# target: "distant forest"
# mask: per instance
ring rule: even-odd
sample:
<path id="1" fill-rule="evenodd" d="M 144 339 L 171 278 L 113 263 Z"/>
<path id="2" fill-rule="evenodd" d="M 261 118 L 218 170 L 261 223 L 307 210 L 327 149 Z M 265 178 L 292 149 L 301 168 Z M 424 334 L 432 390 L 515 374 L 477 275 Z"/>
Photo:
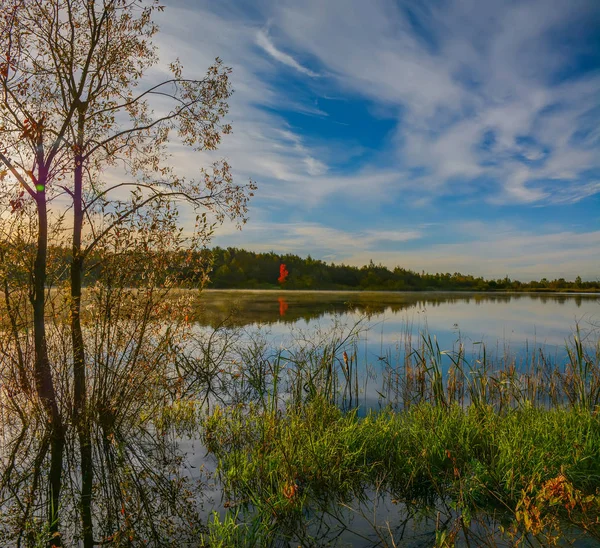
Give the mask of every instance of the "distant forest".
<path id="1" fill-rule="evenodd" d="M 579 277 L 572 281 L 562 278 L 551 280 L 544 278 L 538 281 L 521 282 L 507 277 L 489 280 L 471 275 L 458 273 L 418 273 L 398 266 L 392 270 L 385 266 L 371 262 L 361 267 L 329 263 L 309 257 L 303 258 L 293 254 L 258 253 L 241 249 L 216 247 L 191 254 L 183 250 L 164 259 L 170 265 L 162 275 L 181 287 L 197 287 L 204 281 L 205 287 L 219 289 L 274 289 L 278 288 L 294 290 L 357 290 L 422 291 L 430 290 L 449 291 L 455 290 L 484 291 L 588 292 L 600 291 L 600 280 L 584 281 Z M 56 274 L 50 278 L 58 281 L 67 278 L 70 250 L 54 247 L 50 251 L 49 270 Z M 86 275 L 85 285 L 92 284 L 100 275 L 104 258 L 92 255 L 89 260 L 90 268 Z M 137 251 L 124 254 L 118 258 L 130 272 L 136 263 L 142 263 Z"/>
<path id="2" fill-rule="evenodd" d="M 542 291 L 592 291 L 600 289 L 600 280 L 592 281 L 584 281 L 579 277 L 572 281 L 561 278 L 553 280 L 542 279 L 538 281 L 522 282 L 505 278 L 487 280 L 483 278 L 459 273 L 419 273 L 400 267 L 391 270 L 385 266 L 371 262 L 367 265 L 360 267 L 329 263 L 309 257 L 303 258 L 293 254 L 257 253 L 241 249 L 216 247 L 212 251 L 212 264 L 209 270 L 209 288 L 224 288 L 265 289 L 280 287 L 287 289 L 306 290 L 390 290 L 394 291 L 413 290 Z M 285 265 L 287 274 L 281 282 L 282 272 L 281 265 Z"/>

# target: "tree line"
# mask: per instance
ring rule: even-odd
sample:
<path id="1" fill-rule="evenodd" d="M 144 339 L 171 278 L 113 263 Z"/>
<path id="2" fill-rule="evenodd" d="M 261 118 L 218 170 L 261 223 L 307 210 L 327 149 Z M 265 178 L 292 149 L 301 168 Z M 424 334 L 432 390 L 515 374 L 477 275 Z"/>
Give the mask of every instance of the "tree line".
<path id="1" fill-rule="evenodd" d="M 418 272 L 398 266 L 392 269 L 372 261 L 361 267 L 330 263 L 309 256 L 304 258 L 294 254 L 261 253 L 233 247 L 215 247 L 196 251 L 182 250 L 171 254 L 168 267 L 162 274 L 161 283 L 182 287 L 204 287 L 218 289 L 259 289 L 328 290 L 423 291 L 429 290 L 472 291 L 528 291 L 545 292 L 564 291 L 583 292 L 600 290 L 600 280 L 584 280 L 579 276 L 572 280 L 543 278 L 526 282 L 505 278 L 491 279 L 457 272 L 436 273 Z M 57 279 L 61 278 L 60 271 L 67 273 L 66 265 L 70 262 L 70 250 L 65 248 L 55 248 L 50 251 Z M 90 285 L 101 276 L 102 260 L 91 255 L 85 285 Z M 142 259 L 135 255 L 152 251 L 130 251 L 126 262 L 130 264 Z M 282 266 L 288 274 L 282 277 Z"/>
<path id="2" fill-rule="evenodd" d="M 600 280 L 584 281 L 578 276 L 573 282 L 562 278 L 551 280 L 544 278 L 537 281 L 523 282 L 506 277 L 497 279 L 488 279 L 458 272 L 452 273 L 420 273 L 398 266 L 392 269 L 372 261 L 367 265 L 359 267 L 342 264 L 327 263 L 309 256 L 305 258 L 292 254 L 260 253 L 231 247 L 225 248 L 216 247 L 210 252 L 209 287 L 216 288 L 234 288 L 265 289 L 277 287 L 288 289 L 313 289 L 392 290 L 396 291 L 409 290 L 466 290 L 489 291 L 501 290 L 520 291 L 588 291 L 600 289 Z M 283 283 L 277 283 L 282 263 L 289 273 Z"/>

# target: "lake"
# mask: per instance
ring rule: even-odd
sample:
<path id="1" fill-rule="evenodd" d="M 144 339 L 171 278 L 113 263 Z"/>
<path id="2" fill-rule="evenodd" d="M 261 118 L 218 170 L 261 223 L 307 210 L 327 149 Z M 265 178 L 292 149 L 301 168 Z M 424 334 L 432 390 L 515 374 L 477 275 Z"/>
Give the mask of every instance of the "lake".
<path id="1" fill-rule="evenodd" d="M 460 341 L 467 355 L 480 355 L 484 346 L 489 358 L 495 361 L 512 358 L 523 364 L 541 350 L 547 358 L 562 359 L 565 355 L 565 344 L 579 327 L 581 338 L 596 343 L 600 329 L 600 294 L 543 294 L 404 292 L 269 291 L 235 291 L 205 290 L 202 295 L 197 321 L 200 326 L 216 326 L 227 320 L 249 334 L 261 332 L 274 347 L 293 346 L 298 338 L 308 339 L 319 333 L 324 339 L 328 330 L 335 328 L 339 334 L 348 333 L 356 326 L 357 335 L 351 339 L 354 347 L 358 346 L 361 365 L 365 367 L 385 357 L 398 360 L 405 351 L 407 342 L 412 346 L 419 345 L 424 334 L 435 337 L 442 352 L 456 349 Z"/>
<path id="2" fill-rule="evenodd" d="M 359 414 L 386 406 L 401 408 L 405 402 L 391 385 L 391 377 L 400 371 L 400 377 L 407 378 L 407 358 L 412 360 L 428 340 L 439 346 L 441 370 L 445 376 L 459 349 L 463 349 L 465 362 L 476 371 L 478 367 L 489 367 L 488 373 L 514 365 L 517 371 L 529 372 L 540 367 L 564 367 L 568 357 L 566 348 L 576 334 L 593 353 L 600 331 L 600 295 L 582 294 L 525 294 L 365 292 L 235 291 L 204 291 L 196 320 L 201 330 L 227 322 L 241 333 L 241 339 L 251 344 L 260 338 L 267 362 L 274 362 L 273 356 L 283 356 L 283 368 L 295 363 L 294 352 L 313 343 L 322 351 L 332 340 L 336 351 L 331 358 L 338 372 L 344 368 L 344 350 L 356 364 L 356 389 L 349 406 L 360 406 Z M 334 520 L 325 524 L 334 530 L 337 523 L 338 546 L 371 546 L 377 544 L 372 532 L 390 522 L 396 534 L 406 526 L 411 532 L 399 537 L 405 546 L 432 546 L 437 525 L 435 512 L 420 519 L 404 521 L 408 514 L 392 503 L 389 495 L 379 498 L 373 494 L 363 506 L 354 501 L 352 510 L 337 516 L 345 523 L 342 527 Z M 212 465 L 204 457 L 204 448 L 195 441 L 182 445 L 192 456 L 195 469 Z M 219 505 L 220 492 L 218 484 L 212 492 L 218 512 L 224 516 L 224 508 Z M 595 546 L 594 542 L 579 538 L 575 546 Z M 248 361 L 239 360 L 240 371 L 248 365 Z M 377 528 L 369 522 L 368 515 L 380 524 Z M 493 532 L 499 525 L 492 522 L 489 526 Z M 498 545 L 505 545 L 497 536 Z M 473 527 L 484 527 L 485 522 Z"/>
<path id="3" fill-rule="evenodd" d="M 562 345 L 578 323 L 585 331 L 600 326 L 600 294 L 543 294 L 408 292 L 277 291 L 204 290 L 201 299 L 202 303 L 197 320 L 201 325 L 216 325 L 228 317 L 237 326 L 269 326 L 277 336 L 298 327 L 311 329 L 337 319 L 349 324 L 366 319 L 372 333 L 383 333 L 385 342 L 394 342 L 394 334 L 409 324 L 417 331 L 427 328 L 441 340 L 450 341 L 457 332 L 474 341 L 513 343 L 519 347 L 528 341 L 532 344 Z"/>

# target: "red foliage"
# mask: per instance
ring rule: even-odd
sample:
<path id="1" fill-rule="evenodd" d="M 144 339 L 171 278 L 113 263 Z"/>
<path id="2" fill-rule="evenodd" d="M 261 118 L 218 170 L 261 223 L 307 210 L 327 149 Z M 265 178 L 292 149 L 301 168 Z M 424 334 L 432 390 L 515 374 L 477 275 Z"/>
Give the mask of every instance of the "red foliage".
<path id="1" fill-rule="evenodd" d="M 278 283 L 283 284 L 286 280 L 286 279 L 289 274 L 289 273 L 286 268 L 286 264 L 281 264 L 280 267 L 280 275 L 278 279 Z"/>

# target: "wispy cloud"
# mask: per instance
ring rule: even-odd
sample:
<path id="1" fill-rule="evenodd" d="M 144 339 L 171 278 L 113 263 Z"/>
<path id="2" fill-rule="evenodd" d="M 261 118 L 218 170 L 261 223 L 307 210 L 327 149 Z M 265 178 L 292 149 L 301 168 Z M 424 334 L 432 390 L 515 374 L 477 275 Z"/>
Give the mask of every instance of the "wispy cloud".
<path id="1" fill-rule="evenodd" d="M 241 1 L 175 0 L 166 12 L 160 48 L 167 58 L 179 56 L 188 68 L 206 68 L 217 55 L 234 68 L 230 118 L 235 132 L 225 139 L 219 153 L 230 159 L 238 179 L 254 178 L 260 186 L 246 231 L 223 236 L 234 244 L 314 254 L 360 263 L 371 258 L 392 265 L 400 263 L 416 269 L 500 272 L 516 276 L 598 274 L 600 250 L 592 240 L 597 233 L 600 184 L 600 60 L 597 38 L 600 33 L 600 16 L 596 0 L 535 0 L 488 2 L 473 0 L 410 3 L 387 0 L 261 0 L 250 7 Z M 204 159 L 173 147 L 174 162 L 190 174 Z M 459 219 L 475 217 L 485 224 L 468 239 L 458 228 Z M 521 214 L 519 225 L 493 236 L 502 218 L 513 218 Z M 552 230 L 540 223 L 540 208 L 557 221 Z M 385 135 L 377 134 L 378 121 L 389 120 Z M 355 117 L 356 106 L 364 112 L 362 122 Z M 352 231 L 344 224 L 352 215 Z M 423 228 L 433 218 L 438 224 Z"/>
<path id="2" fill-rule="evenodd" d="M 332 0 L 325 6 L 316 1 L 280 4 L 274 20 L 293 45 L 317 57 L 343 85 L 373 100 L 399 106 L 401 117 L 397 138 L 400 167 L 419 167 L 425 170 L 422 181 L 434 180 L 449 187 L 484 175 L 494 180 L 497 186 L 488 197 L 497 203 L 541 202 L 552 197 L 543 187 L 529 188 L 529 181 L 552 177 L 559 173 L 573 191 L 572 200 L 581 199 L 580 185 L 587 185 L 583 171 L 600 166 L 597 148 L 581 148 L 569 138 L 580 128 L 584 111 L 600 122 L 600 113 L 592 111 L 600 95 L 600 74 L 578 75 L 563 82 L 558 77 L 569 61 L 568 52 L 551 39 L 556 35 L 583 32 L 586 17 L 598 12 L 593 2 L 576 1 L 576 7 L 556 2 L 487 3 L 462 1 L 426 4 L 416 10 L 407 5 L 381 1 L 353 4 L 350 10 L 347 2 Z M 494 135 L 493 165 L 478 153 L 478 146 L 485 135 Z M 526 150 L 517 143 L 526 134 L 547 145 L 548 152 L 542 153 L 541 148 Z M 561 132 L 546 131 L 551 126 L 567 129 Z M 570 161 L 575 155 L 577 166 Z"/>
<path id="3" fill-rule="evenodd" d="M 318 74 L 303 66 L 299 63 L 290 55 L 276 48 L 271 39 L 266 32 L 261 30 L 257 32 L 256 41 L 261 48 L 276 60 L 296 70 L 301 73 L 314 78 L 318 76 Z"/>
<path id="4" fill-rule="evenodd" d="M 338 260 L 344 260 L 352 256 L 357 249 L 366 250 L 374 250 L 381 244 L 387 242 L 401 243 L 418 240 L 424 235 L 420 229 L 406 229 L 395 231 L 372 231 L 368 230 L 348 231 L 333 228 L 317 223 L 304 223 L 298 222 L 284 223 L 262 222 L 258 221 L 252 224 L 246 234 L 235 235 L 231 228 L 227 230 L 229 237 L 234 236 L 252 243 L 252 248 L 261 251 L 274 251 L 284 253 L 291 252 L 305 255 L 319 253 L 323 256 Z"/>

